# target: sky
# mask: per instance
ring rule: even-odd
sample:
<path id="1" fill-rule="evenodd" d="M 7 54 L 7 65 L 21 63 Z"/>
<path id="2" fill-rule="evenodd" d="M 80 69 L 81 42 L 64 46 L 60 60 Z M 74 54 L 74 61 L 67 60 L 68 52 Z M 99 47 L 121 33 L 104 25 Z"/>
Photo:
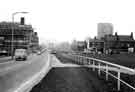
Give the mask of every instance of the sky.
<path id="1" fill-rule="evenodd" d="M 70 42 L 74 40 L 74 39 L 79 40 L 84 40 L 88 37 L 92 37 L 92 38 L 97 35 L 97 23 L 104 22 L 108 22 L 113 24 L 114 28 L 114 32 L 118 32 L 118 34 L 119 34 L 127 35 L 134 31 L 135 34 L 135 1 L 133 0 L 1 0 L 0 11 L 0 21 L 11 21 L 12 19 L 11 20 L 12 13 L 24 11 L 29 12 L 28 14 L 19 14 L 15 16 L 15 21 L 21 21 L 18 19 L 22 16 L 26 17 L 26 22 L 27 24 L 31 24 L 36 32 L 38 32 L 40 43 L 44 43 L 49 41 L 53 42 L 57 42 L 68 41 Z"/>

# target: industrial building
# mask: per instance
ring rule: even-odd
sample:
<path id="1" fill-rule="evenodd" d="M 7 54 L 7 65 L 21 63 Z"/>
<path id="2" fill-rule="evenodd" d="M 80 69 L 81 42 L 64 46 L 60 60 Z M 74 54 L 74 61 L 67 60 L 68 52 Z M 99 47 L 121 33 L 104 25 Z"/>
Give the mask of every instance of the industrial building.
<path id="1" fill-rule="evenodd" d="M 11 53 L 12 47 L 11 49 L 12 45 L 14 50 L 18 48 L 24 48 L 30 50 L 28 51 L 32 51 L 38 48 L 39 44 L 39 40 L 37 32 L 34 32 L 33 27 L 30 25 L 26 25 L 25 22 L 24 18 L 22 16 L 20 23 L 6 22 L 1 22 L 0 25 L 0 54 L 2 53 L 6 53 L 7 55 L 11 55 Z M 13 45 L 12 43 L 13 41 Z"/>

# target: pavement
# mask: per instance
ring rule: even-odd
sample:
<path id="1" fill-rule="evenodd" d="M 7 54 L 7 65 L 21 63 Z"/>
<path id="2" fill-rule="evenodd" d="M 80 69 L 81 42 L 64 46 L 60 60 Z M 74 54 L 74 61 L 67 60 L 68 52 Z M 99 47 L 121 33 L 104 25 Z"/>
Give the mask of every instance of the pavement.
<path id="1" fill-rule="evenodd" d="M 31 92 L 106 92 L 104 91 L 105 89 L 105 85 L 93 74 L 91 72 L 88 68 L 86 68 L 73 64 L 65 64 L 61 63 L 66 59 L 63 59 L 63 61 L 59 61 L 55 56 L 52 59 L 52 64 L 51 64 L 53 68 L 50 71 L 46 76 L 47 77 L 44 77 L 42 81 L 31 90 Z M 62 66 L 63 64 L 63 68 Z"/>

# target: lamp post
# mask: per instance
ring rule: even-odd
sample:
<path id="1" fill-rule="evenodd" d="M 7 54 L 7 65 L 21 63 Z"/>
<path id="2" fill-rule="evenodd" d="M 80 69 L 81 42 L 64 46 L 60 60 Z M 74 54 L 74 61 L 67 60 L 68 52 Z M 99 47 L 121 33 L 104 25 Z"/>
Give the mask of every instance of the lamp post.
<path id="1" fill-rule="evenodd" d="M 12 13 L 12 24 L 13 22 L 12 31 L 12 35 L 11 48 L 11 53 L 12 59 L 13 61 L 14 53 L 14 16 L 20 13 L 25 14 L 29 13 L 27 12 L 16 12 Z"/>

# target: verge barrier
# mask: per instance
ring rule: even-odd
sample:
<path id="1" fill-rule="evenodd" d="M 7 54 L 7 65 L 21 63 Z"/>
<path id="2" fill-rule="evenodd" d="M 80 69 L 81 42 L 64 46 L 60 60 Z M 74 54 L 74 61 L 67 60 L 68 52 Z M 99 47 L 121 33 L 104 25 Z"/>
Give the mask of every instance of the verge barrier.
<path id="1" fill-rule="evenodd" d="M 108 80 L 108 75 L 112 76 L 113 78 L 117 79 L 117 90 L 119 91 L 121 90 L 120 83 L 122 83 L 134 90 L 135 90 L 135 87 L 134 87 L 120 78 L 121 77 L 121 73 L 127 74 L 130 75 L 135 75 L 135 70 L 131 68 L 130 68 L 120 65 L 112 63 L 102 60 L 94 58 L 84 56 L 72 54 L 68 54 L 68 55 L 71 59 L 75 61 L 75 63 L 82 64 L 82 66 L 90 68 L 92 68 L 93 71 L 95 71 L 95 69 L 98 69 L 98 73 L 99 77 L 101 75 L 101 71 L 106 73 L 106 80 Z M 117 73 L 117 76 L 116 76 L 108 71 L 113 71 Z"/>

